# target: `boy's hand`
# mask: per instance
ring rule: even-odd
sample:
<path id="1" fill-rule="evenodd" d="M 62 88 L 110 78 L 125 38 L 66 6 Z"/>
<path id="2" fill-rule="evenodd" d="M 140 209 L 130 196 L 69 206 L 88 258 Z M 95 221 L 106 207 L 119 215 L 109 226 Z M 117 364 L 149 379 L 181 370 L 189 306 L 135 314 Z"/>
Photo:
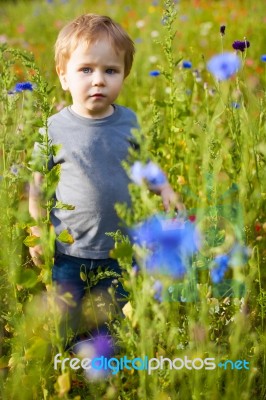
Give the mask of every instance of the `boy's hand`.
<path id="1" fill-rule="evenodd" d="M 172 189 L 171 185 L 167 182 L 160 187 L 158 187 L 158 191 L 161 196 L 164 207 L 166 211 L 170 211 L 172 209 L 176 209 L 180 214 L 184 214 L 186 210 L 185 206 L 182 201 L 181 196 Z"/>
<path id="2" fill-rule="evenodd" d="M 39 266 L 43 264 L 42 258 L 43 252 L 42 246 L 41 245 L 37 245 L 33 247 L 29 247 L 29 252 L 32 258 L 33 263 L 37 266 Z M 36 236 L 39 237 L 40 237 L 41 233 L 41 231 L 39 227 L 38 226 L 34 226 L 30 228 L 31 232 L 31 234 Z"/>

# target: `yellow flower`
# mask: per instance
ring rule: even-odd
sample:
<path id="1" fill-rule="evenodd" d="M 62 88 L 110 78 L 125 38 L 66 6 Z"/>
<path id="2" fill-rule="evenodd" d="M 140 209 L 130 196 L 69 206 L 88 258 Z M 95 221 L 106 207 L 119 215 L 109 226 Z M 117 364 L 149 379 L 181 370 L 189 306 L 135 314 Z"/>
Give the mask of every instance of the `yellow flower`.
<path id="1" fill-rule="evenodd" d="M 186 182 L 185 178 L 182 176 L 178 176 L 177 181 L 180 185 L 184 185 Z"/>

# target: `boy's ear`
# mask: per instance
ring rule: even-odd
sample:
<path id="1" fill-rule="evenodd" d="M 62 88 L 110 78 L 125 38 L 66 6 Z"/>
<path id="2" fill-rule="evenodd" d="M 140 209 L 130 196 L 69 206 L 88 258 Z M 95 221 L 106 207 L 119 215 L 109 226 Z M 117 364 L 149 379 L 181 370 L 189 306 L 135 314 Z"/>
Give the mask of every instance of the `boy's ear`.
<path id="1" fill-rule="evenodd" d="M 63 90 L 68 90 L 69 87 L 68 86 L 66 75 L 66 74 L 65 70 L 61 69 L 58 65 L 56 68 L 56 71 L 58 75 L 61 85 Z"/>

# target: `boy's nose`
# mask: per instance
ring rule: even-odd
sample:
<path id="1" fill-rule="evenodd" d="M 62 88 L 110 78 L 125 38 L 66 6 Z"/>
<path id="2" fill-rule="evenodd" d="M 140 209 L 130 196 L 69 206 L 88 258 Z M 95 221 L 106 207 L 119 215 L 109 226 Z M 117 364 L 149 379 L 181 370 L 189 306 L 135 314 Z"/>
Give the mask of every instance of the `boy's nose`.
<path id="1" fill-rule="evenodd" d="M 104 77 L 102 72 L 100 71 L 95 71 L 93 75 L 93 79 L 92 82 L 93 86 L 103 86 L 105 83 Z"/>

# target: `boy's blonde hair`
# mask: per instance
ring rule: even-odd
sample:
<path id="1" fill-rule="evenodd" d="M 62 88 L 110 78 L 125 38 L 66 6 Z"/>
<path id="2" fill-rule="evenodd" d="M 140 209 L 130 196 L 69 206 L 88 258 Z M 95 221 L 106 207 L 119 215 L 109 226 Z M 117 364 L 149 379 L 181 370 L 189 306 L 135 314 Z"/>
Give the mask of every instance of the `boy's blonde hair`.
<path id="1" fill-rule="evenodd" d="M 85 14 L 80 16 L 65 26 L 59 33 L 55 46 L 55 62 L 58 69 L 64 70 L 69 59 L 72 53 L 80 43 L 85 41 L 89 45 L 95 42 L 102 37 L 107 37 L 111 44 L 115 50 L 125 51 L 125 63 L 124 76 L 126 77 L 129 73 L 132 66 L 135 50 L 134 43 L 122 27 L 107 16 L 103 16 L 94 14 Z"/>

